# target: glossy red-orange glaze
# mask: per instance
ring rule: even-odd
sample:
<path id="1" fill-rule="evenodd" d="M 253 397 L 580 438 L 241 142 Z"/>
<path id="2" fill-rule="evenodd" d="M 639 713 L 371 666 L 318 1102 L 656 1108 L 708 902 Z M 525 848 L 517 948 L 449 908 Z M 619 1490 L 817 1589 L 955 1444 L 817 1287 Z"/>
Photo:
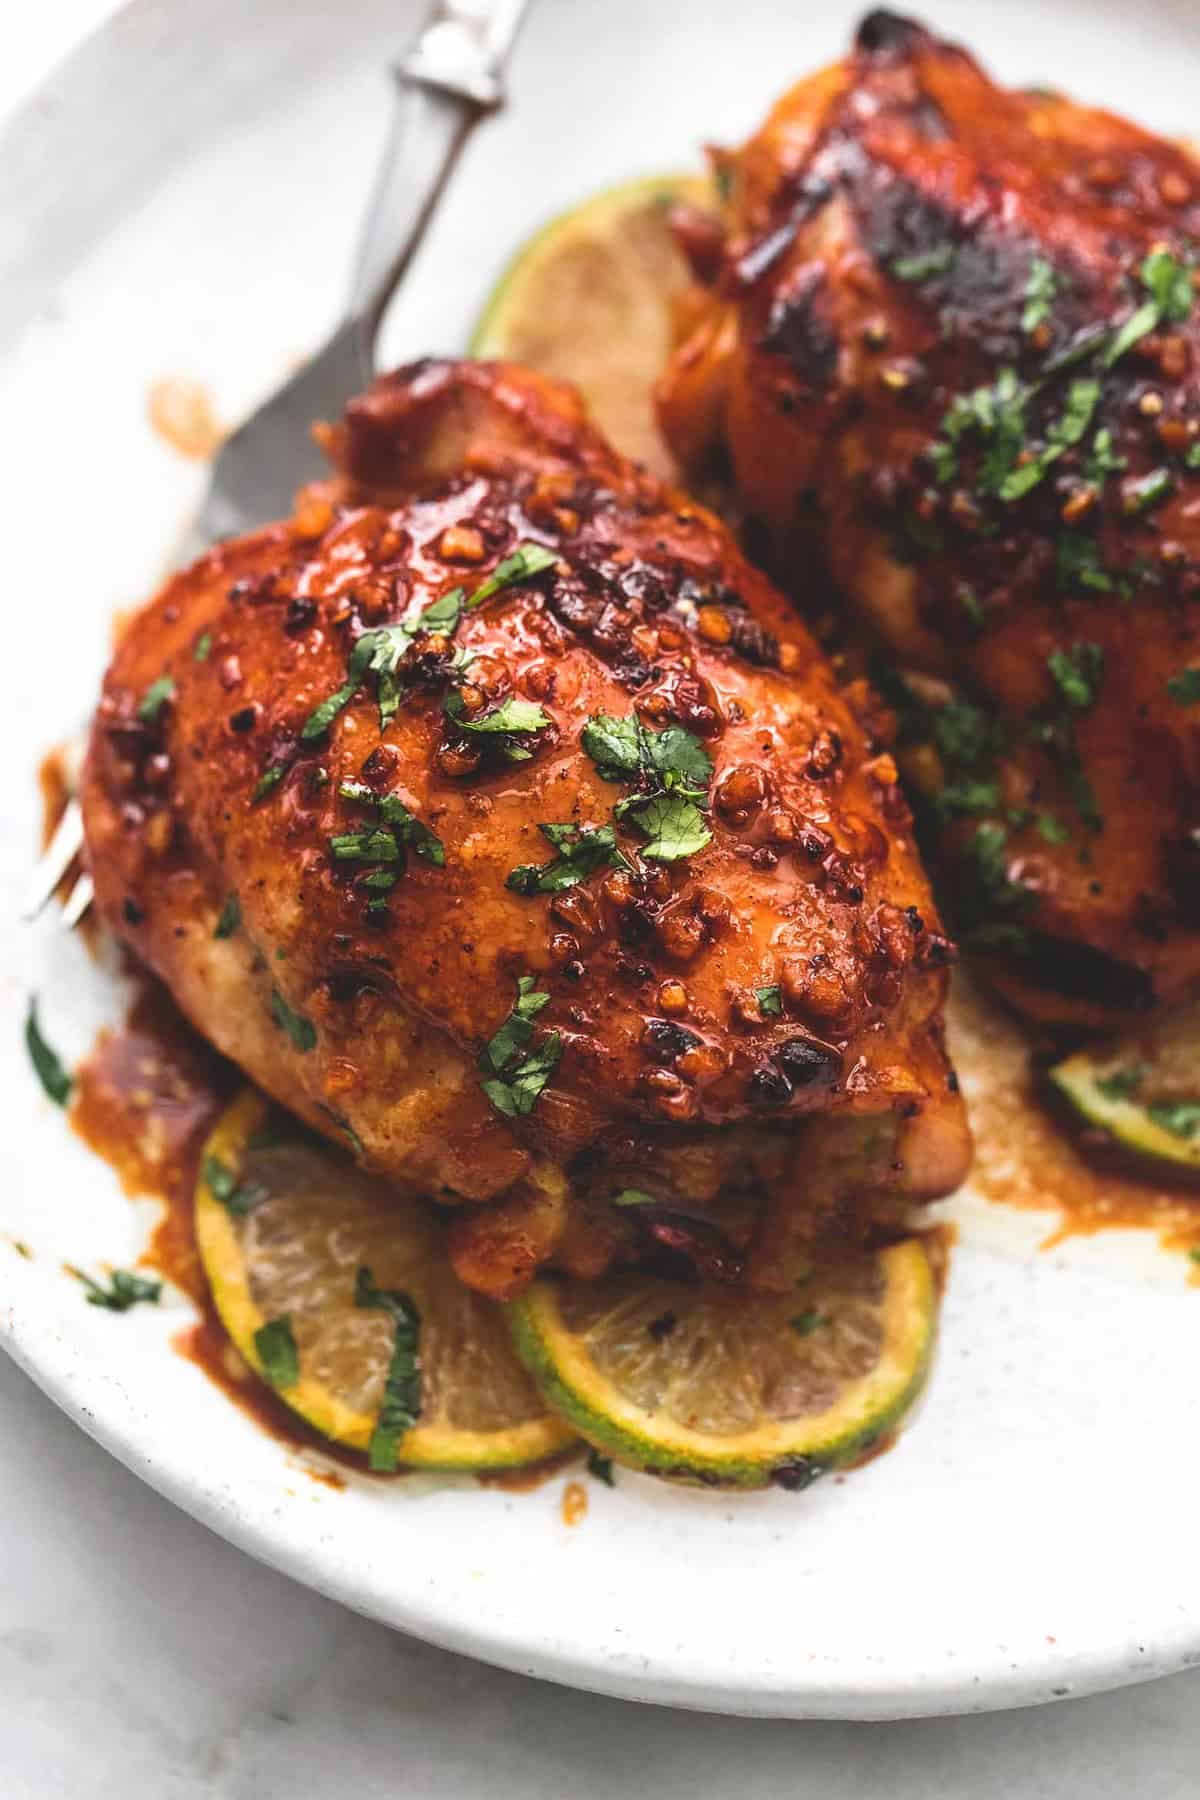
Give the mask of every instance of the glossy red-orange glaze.
<path id="1" fill-rule="evenodd" d="M 760 1265 L 773 1261 L 779 1233 L 855 1235 L 956 1183 L 969 1143 L 940 1038 L 947 948 L 916 853 L 893 762 L 873 746 L 870 695 L 842 690 L 804 626 L 713 517 L 615 454 L 587 423 L 574 392 L 507 365 L 423 364 L 377 383 L 330 438 L 342 476 L 302 501 L 293 520 L 219 547 L 169 584 L 127 628 L 105 683 L 82 786 L 90 861 L 104 918 L 166 982 L 191 1020 L 274 1096 L 331 1136 L 354 1132 L 366 1161 L 409 1191 L 462 1206 L 451 1249 L 464 1280 L 504 1297 L 549 1258 L 587 1275 L 638 1240 L 635 1222 L 608 1203 L 625 1186 L 704 1212 L 730 1194 L 759 1213 Z M 651 730 L 682 726 L 712 757 L 710 844 L 678 863 L 643 860 L 636 830 L 617 821 L 628 869 L 610 869 L 558 897 L 519 895 L 505 884 L 513 867 L 550 859 L 537 824 L 607 825 L 625 788 L 601 778 L 579 740 L 589 716 L 635 712 Z M 320 736 L 303 738 L 305 720 L 344 683 L 355 637 L 482 579 L 527 541 L 552 549 L 556 565 L 464 614 L 452 647 L 473 657 L 465 680 L 448 670 L 446 641 L 423 638 L 395 717 L 383 727 L 369 680 Z M 483 1092 L 476 1057 L 507 1015 L 525 973 L 550 997 L 536 1028 L 561 1036 L 562 1061 L 528 1117 L 503 1118 Z M 444 845 L 444 867 L 411 856 L 384 906 L 369 914 L 360 870 L 331 856 L 332 837 L 364 829 L 364 807 L 338 791 L 348 779 L 400 800 Z M 492 760 L 443 711 L 455 691 L 474 718 L 513 698 L 544 709 L 521 762 Z M 837 1179 L 842 1128 L 879 1121 L 874 1148 Z M 218 937 L 217 920 L 231 892 L 240 898 L 240 925 Z M 164 677 L 173 689 L 149 719 L 138 708 Z M 308 1043 L 280 1027 L 280 1006 L 305 1022 Z M 757 992 L 779 986 L 780 1011 L 764 1013 Z M 268 768 L 281 777 L 256 803 L 255 786 Z"/>
<path id="2" fill-rule="evenodd" d="M 1149 300 L 1145 259 L 1165 249 L 1186 281 L 1200 242 L 1200 168 L 1192 154 L 1121 119 L 1053 95 L 998 89 L 968 54 L 904 18 L 878 11 L 865 18 L 850 56 L 790 90 L 745 147 L 720 159 L 729 190 L 726 245 L 701 322 L 676 354 L 659 396 L 668 437 L 694 464 L 722 445 L 743 505 L 766 529 L 776 561 L 808 587 L 821 559 L 892 665 L 958 683 L 1001 731 L 1004 745 L 970 772 L 998 782 L 998 795 L 947 811 L 940 822 L 948 911 L 976 878 L 975 833 L 988 820 L 1011 890 L 987 918 L 1012 1000 L 1034 1016 L 1089 1023 L 1180 996 L 1200 977 L 1200 709 L 1169 694 L 1167 681 L 1200 662 L 1200 483 L 1191 456 L 1200 442 L 1200 302 L 1160 317 L 1108 365 L 1101 351 Z M 1012 453 L 1026 472 L 1073 411 L 1079 436 L 1028 491 L 1000 494 L 984 463 L 1005 446 L 964 420 L 1002 378 L 1026 389 Z M 1048 661 L 1082 647 L 1095 677 L 1094 702 L 1065 704 Z M 1028 311 L 1039 275 L 1054 285 L 1045 307 Z"/>

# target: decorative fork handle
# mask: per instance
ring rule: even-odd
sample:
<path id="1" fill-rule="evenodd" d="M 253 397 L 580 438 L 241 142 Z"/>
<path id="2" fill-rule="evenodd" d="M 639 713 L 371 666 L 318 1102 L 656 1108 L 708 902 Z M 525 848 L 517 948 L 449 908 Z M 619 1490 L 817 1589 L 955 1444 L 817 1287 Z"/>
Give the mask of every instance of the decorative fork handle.
<path id="1" fill-rule="evenodd" d="M 380 319 L 391 293 L 415 254 L 448 175 L 474 125 L 503 101 L 502 78 L 507 57 L 527 6 L 527 0 L 441 0 L 413 46 L 394 71 L 396 99 L 389 136 L 362 231 L 349 298 L 348 318 L 357 325 L 364 376 L 371 375 L 371 350 Z"/>

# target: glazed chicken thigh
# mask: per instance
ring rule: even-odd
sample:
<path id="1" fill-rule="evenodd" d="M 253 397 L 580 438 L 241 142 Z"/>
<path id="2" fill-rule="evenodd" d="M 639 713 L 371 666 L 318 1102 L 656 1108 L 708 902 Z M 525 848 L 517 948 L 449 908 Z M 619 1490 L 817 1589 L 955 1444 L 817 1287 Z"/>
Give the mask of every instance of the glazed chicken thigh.
<path id="1" fill-rule="evenodd" d="M 842 692 L 805 628 L 714 518 L 616 455 L 588 424 L 574 392 L 505 364 L 421 363 L 377 383 L 326 436 L 337 475 L 301 496 L 293 519 L 217 547 L 166 586 L 126 628 L 105 681 L 84 775 L 87 852 L 103 917 L 166 984 L 197 1027 L 271 1095 L 393 1179 L 398 1195 L 428 1195 L 452 1210 L 451 1255 L 461 1277 L 489 1294 L 510 1296 L 547 1260 L 585 1275 L 653 1246 L 687 1254 L 707 1273 L 771 1284 L 796 1246 L 893 1229 L 909 1203 L 947 1192 L 962 1176 L 970 1142 L 941 1037 L 948 946 L 915 850 L 893 760 L 873 744 L 866 689 Z"/>
<path id="2" fill-rule="evenodd" d="M 1047 1019 L 1096 1023 L 1184 995 L 1200 976 L 1200 313 L 1192 276 L 1200 242 L 1200 167 L 1187 150 L 1053 94 L 998 90 L 968 55 L 905 19 L 877 11 L 864 20 L 851 56 L 794 87 L 744 148 L 717 163 L 727 197 L 723 248 L 704 243 L 705 296 L 660 388 L 661 418 L 679 454 L 695 469 L 719 452 L 784 584 L 813 589 L 817 561 L 858 617 L 858 636 L 911 678 L 893 686 L 908 770 L 924 790 L 952 923 L 1020 1006 Z"/>

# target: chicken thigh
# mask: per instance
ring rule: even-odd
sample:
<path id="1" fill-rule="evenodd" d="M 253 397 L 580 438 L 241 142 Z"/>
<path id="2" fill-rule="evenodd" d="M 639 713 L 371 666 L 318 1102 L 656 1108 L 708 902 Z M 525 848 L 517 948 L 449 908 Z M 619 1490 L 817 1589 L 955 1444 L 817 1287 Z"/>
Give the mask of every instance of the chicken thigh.
<path id="1" fill-rule="evenodd" d="M 1200 247 L 1200 168 L 1189 152 L 1120 119 L 1048 93 L 999 90 L 968 55 L 908 20 L 878 11 L 863 21 L 851 56 L 794 87 L 740 152 L 719 157 L 727 234 L 719 255 L 706 242 L 702 314 L 660 384 L 661 418 L 677 450 L 694 468 L 715 453 L 727 457 L 738 493 L 782 579 L 811 593 L 818 561 L 857 616 L 858 634 L 914 679 L 891 685 L 927 808 L 952 924 L 1022 1008 L 1051 1020 L 1099 1023 L 1185 995 L 1200 977 L 1200 313 L 1193 274 Z"/>
<path id="2" fill-rule="evenodd" d="M 770 1285 L 796 1247 L 894 1230 L 911 1202 L 946 1193 L 962 1177 L 970 1141 L 942 1039 L 948 945 L 919 862 L 892 758 L 874 744 L 866 689 L 842 691 L 807 631 L 715 518 L 615 454 L 587 422 L 574 392 L 506 364 L 425 362 L 378 381 L 325 436 L 337 473 L 299 498 L 294 518 L 214 548 L 128 623 L 105 681 L 82 783 L 88 858 L 102 916 L 165 983 L 196 1026 L 270 1094 L 394 1181 L 399 1199 L 426 1194 L 452 1211 L 450 1255 L 465 1281 L 507 1297 L 547 1260 L 584 1275 L 655 1246 L 687 1255 L 707 1273 Z"/>

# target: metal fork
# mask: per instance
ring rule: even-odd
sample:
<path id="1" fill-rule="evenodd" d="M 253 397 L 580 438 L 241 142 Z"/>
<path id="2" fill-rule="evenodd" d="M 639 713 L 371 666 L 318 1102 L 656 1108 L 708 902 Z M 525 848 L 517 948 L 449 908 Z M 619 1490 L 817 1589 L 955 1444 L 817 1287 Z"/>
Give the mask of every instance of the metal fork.
<path id="1" fill-rule="evenodd" d="M 313 421 L 335 417 L 373 375 L 375 339 L 385 306 L 412 259 L 463 146 L 478 120 L 503 104 L 502 75 L 529 0 L 441 0 L 410 50 L 393 71 L 396 94 L 389 136 L 361 233 L 345 317 L 321 350 L 253 413 L 225 442 L 213 464 L 205 500 L 180 550 L 180 563 L 190 562 L 213 542 L 286 515 L 298 489 L 323 471 L 311 433 Z M 41 912 L 71 868 L 83 845 L 83 822 L 78 800 L 71 798 L 34 872 L 23 916 L 31 920 Z M 69 930 L 82 919 L 94 899 L 91 875 L 80 873 L 64 905 L 60 921 Z"/>

